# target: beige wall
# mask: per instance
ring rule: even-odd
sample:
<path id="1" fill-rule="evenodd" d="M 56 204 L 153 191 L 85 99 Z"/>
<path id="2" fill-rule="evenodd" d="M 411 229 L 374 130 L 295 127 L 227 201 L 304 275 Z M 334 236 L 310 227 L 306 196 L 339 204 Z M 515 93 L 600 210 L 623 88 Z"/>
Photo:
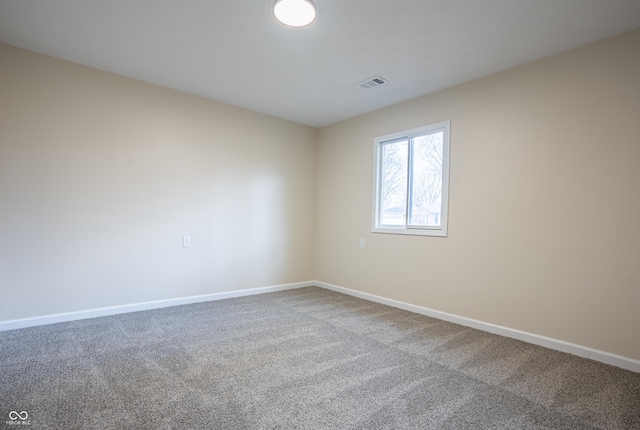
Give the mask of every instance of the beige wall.
<path id="1" fill-rule="evenodd" d="M 316 280 L 609 352 L 640 360 L 640 50 L 640 30 L 611 39 L 331 126 L 319 131 L 316 243 Z M 451 120 L 451 187 L 448 238 L 371 234 L 373 137 L 447 119 Z M 359 238 L 366 239 L 366 249 L 359 249 Z"/>
<path id="2" fill-rule="evenodd" d="M 314 251 L 316 140 L 317 130 L 0 44 L 0 296 L 0 321 L 81 310 L 313 280 L 314 273 Z M 181 248 L 182 235 L 191 235 L 192 248 Z"/>
<path id="3" fill-rule="evenodd" d="M 0 321 L 125 304 L 306 281 L 317 280 L 450 313 L 640 359 L 640 227 L 640 55 L 640 30 L 331 126 L 321 131 L 0 44 L 0 295 Z M 448 238 L 371 234 L 373 137 L 446 119 L 452 120 L 451 194 Z M 184 250 L 179 243 L 184 234 L 192 237 L 192 247 Z M 359 238 L 366 239 L 366 249 L 358 249 Z"/>

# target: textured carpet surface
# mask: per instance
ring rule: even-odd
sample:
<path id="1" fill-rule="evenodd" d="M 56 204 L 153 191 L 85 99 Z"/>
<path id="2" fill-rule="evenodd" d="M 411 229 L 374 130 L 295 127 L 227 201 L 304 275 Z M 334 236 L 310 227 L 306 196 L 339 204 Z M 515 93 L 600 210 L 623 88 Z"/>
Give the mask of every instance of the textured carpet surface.
<path id="1" fill-rule="evenodd" d="M 310 288 L 9 331 L 0 333 L 0 428 L 26 428 L 10 418 L 9 413 L 27 411 L 30 428 L 42 429 L 364 429 L 640 429 L 640 375 L 600 363 L 322 289 Z"/>

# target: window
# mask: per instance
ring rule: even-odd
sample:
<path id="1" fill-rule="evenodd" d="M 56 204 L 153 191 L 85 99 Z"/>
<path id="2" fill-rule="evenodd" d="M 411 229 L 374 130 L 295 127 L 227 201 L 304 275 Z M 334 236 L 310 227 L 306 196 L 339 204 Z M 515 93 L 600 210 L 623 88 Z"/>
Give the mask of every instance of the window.
<path id="1" fill-rule="evenodd" d="M 437 236 L 447 236 L 448 183 L 449 179 L 449 142 L 450 120 L 430 125 L 374 138 L 375 158 L 373 232 L 384 233 Z"/>

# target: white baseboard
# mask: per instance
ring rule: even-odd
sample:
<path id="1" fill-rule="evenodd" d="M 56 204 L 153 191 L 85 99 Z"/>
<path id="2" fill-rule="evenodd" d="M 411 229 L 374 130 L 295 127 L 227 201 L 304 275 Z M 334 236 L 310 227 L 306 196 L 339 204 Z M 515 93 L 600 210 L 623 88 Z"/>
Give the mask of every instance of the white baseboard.
<path id="1" fill-rule="evenodd" d="M 640 361 L 626 357 L 587 347 L 551 338 L 488 323 L 451 314 L 399 301 L 330 284 L 316 281 L 314 285 L 319 287 L 375 302 L 458 324 L 491 333 L 496 334 L 567 353 L 601 362 L 635 372 L 640 374 Z"/>
<path id="2" fill-rule="evenodd" d="M 451 314 L 367 293 L 317 281 L 304 282 L 226 292 L 116 306 L 73 312 L 4 321 L 0 321 L 0 331 L 10 330 L 63 322 L 162 308 L 266 293 L 315 286 L 424 315 L 530 343 L 582 357 L 591 359 L 635 372 L 640 374 L 640 361 L 599 350 L 555 339 Z"/>
<path id="3" fill-rule="evenodd" d="M 28 318 L 19 319 L 4 321 L 0 321 L 0 331 L 10 330 L 42 325 L 113 315 L 168 307 L 189 304 L 246 296 L 301 288 L 304 287 L 313 286 L 314 282 L 304 282 L 241 290 L 208 294 L 204 295 L 162 300 L 131 304 L 64 313 Z"/>

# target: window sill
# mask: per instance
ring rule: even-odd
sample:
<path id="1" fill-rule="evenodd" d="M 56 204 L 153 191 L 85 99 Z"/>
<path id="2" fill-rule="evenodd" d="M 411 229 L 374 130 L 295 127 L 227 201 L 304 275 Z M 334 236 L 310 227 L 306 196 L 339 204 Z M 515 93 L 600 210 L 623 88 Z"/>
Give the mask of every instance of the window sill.
<path id="1" fill-rule="evenodd" d="M 434 229 L 422 228 L 406 228 L 402 227 L 396 228 L 389 227 L 379 228 L 377 227 L 372 229 L 372 233 L 389 234 L 405 235 L 422 236 L 443 237 L 447 237 L 447 231 L 441 228 Z"/>

